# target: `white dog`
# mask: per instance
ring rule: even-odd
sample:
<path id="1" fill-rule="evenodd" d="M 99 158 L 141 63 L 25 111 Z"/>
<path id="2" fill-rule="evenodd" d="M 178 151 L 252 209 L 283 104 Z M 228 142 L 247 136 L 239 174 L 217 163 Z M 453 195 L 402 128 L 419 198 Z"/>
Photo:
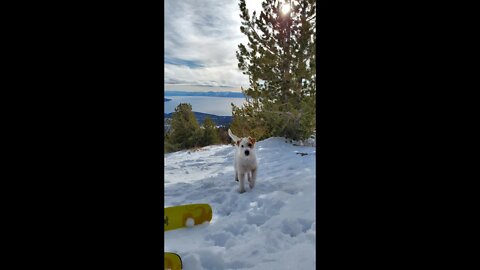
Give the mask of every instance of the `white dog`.
<path id="1" fill-rule="evenodd" d="M 239 192 L 241 193 L 245 192 L 244 185 L 245 178 L 248 177 L 248 179 L 250 190 L 254 187 L 256 179 L 257 171 L 257 163 L 256 156 L 254 150 L 255 143 L 255 139 L 250 137 L 246 138 L 240 138 L 233 134 L 229 128 L 228 133 L 229 135 L 235 143 L 236 150 L 234 163 L 235 175 L 235 180 L 240 182 L 240 187 Z"/>

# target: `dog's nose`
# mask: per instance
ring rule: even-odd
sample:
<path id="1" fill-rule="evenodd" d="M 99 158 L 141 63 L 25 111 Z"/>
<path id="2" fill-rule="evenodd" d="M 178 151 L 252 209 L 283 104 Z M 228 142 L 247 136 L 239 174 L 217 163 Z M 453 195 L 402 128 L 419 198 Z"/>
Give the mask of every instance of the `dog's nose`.
<path id="1" fill-rule="evenodd" d="M 245 152 L 245 156 L 246 154 L 248 157 L 249 153 L 249 150 L 246 150 Z"/>

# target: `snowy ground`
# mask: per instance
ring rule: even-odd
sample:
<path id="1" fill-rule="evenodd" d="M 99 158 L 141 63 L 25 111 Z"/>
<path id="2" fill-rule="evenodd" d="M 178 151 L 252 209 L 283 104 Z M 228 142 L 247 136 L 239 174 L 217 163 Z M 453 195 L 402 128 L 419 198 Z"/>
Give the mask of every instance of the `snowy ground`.
<path id="1" fill-rule="evenodd" d="M 259 167 L 256 185 L 251 191 L 246 185 L 246 192 L 242 194 L 238 193 L 238 183 L 234 179 L 233 161 L 234 147 L 230 145 L 206 147 L 194 152 L 185 151 L 165 154 L 165 207 L 183 204 L 198 203 L 209 203 L 213 210 L 213 218 L 210 223 L 188 228 L 165 232 L 165 251 L 178 253 L 182 258 L 185 270 L 218 269 L 315 269 L 315 245 L 316 237 L 315 214 L 315 162 L 316 152 L 314 147 L 303 147 L 290 145 L 282 138 L 271 138 L 256 143 L 256 150 Z M 302 155 L 296 153 L 308 153 Z"/>

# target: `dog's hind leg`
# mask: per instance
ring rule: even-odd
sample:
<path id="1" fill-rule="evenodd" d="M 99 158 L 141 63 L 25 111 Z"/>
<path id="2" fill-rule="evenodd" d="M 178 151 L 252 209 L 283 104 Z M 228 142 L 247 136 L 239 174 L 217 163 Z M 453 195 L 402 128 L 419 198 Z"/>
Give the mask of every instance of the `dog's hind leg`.
<path id="1" fill-rule="evenodd" d="M 257 173 L 257 169 L 256 168 L 251 171 L 251 176 L 249 175 L 250 176 L 249 179 L 249 185 L 250 189 L 254 189 L 253 188 L 255 185 L 256 177 Z"/>

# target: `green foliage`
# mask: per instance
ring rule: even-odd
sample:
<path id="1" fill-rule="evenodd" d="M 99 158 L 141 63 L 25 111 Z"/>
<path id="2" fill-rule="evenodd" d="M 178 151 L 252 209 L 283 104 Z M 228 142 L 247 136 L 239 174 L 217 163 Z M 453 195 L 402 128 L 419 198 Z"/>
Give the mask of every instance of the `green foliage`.
<path id="1" fill-rule="evenodd" d="M 203 134 L 202 146 L 204 146 L 221 143 L 220 142 L 220 140 L 219 136 L 218 131 L 214 122 L 208 117 L 207 116 L 204 120 L 203 127 L 204 127 Z"/>
<path id="2" fill-rule="evenodd" d="M 246 106 L 239 108 L 232 105 L 233 120 L 232 125 L 232 131 L 240 136 L 247 134 L 255 136 L 259 139 L 270 136 L 284 136 L 295 140 L 307 138 L 315 130 L 316 94 L 316 33 L 315 29 L 316 1 L 310 0 L 290 1 L 291 9 L 290 14 L 281 14 L 281 1 L 273 0 L 267 0 L 262 3 L 263 10 L 258 16 L 255 12 L 250 16 L 244 0 L 239 0 L 240 16 L 242 20 L 241 32 L 246 35 L 249 41 L 247 45 L 239 44 L 236 54 L 239 68 L 244 74 L 249 76 L 250 87 L 241 91 L 248 97 Z"/>
<path id="3" fill-rule="evenodd" d="M 182 103 L 176 107 L 171 119 L 165 122 L 165 124 L 170 124 L 171 128 L 166 132 L 164 134 L 164 153 L 168 153 L 185 149 L 189 149 L 201 147 L 214 144 L 225 143 L 229 143 L 228 136 L 226 128 L 218 129 L 212 119 L 206 116 L 202 127 L 200 127 L 193 112 L 190 104 Z"/>
<path id="4" fill-rule="evenodd" d="M 226 126 L 228 127 L 219 127 L 218 130 L 219 137 L 221 145 L 222 144 L 230 144 L 231 142 L 231 140 L 228 134 L 228 128 L 230 128 L 230 126 Z"/>
<path id="5" fill-rule="evenodd" d="M 247 104 L 242 108 L 237 108 L 232 102 L 232 109 L 233 119 L 230 127 L 233 133 L 239 137 L 243 137 L 250 136 L 260 140 L 267 138 L 271 136 L 271 134 L 268 129 L 269 125 L 265 118 L 261 117 L 258 113 L 259 118 L 255 118 L 254 108 L 251 104 Z"/>
<path id="6" fill-rule="evenodd" d="M 200 146 L 203 134 L 202 130 L 201 130 L 193 112 L 190 104 L 185 103 L 181 103 L 176 107 L 172 117 L 171 126 L 172 124 L 171 130 L 167 137 L 169 145 L 174 149 L 185 149 Z"/>
<path id="7" fill-rule="evenodd" d="M 180 150 L 179 148 L 174 145 L 169 142 L 168 140 L 164 140 L 164 153 L 168 153 L 173 152 Z"/>

